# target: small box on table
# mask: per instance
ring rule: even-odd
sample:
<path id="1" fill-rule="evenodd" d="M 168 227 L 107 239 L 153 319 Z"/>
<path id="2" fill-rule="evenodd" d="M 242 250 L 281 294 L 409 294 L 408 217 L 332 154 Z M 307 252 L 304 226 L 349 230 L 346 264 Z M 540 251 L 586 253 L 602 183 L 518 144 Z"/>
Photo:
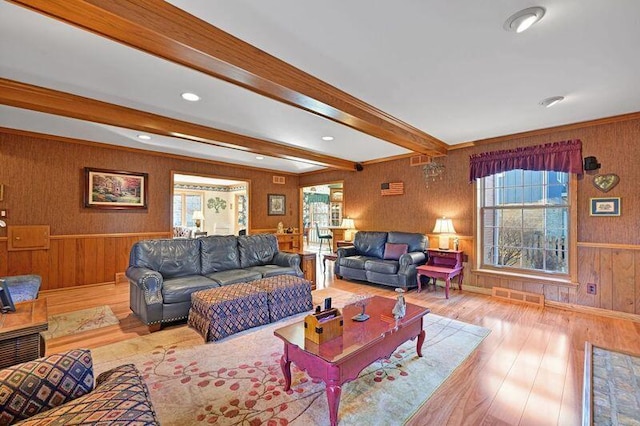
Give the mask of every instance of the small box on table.
<path id="1" fill-rule="evenodd" d="M 305 331 L 305 338 L 310 340 L 317 344 L 321 344 L 337 337 L 342 336 L 343 332 L 343 317 L 340 311 L 336 308 L 332 308 L 318 313 L 311 314 L 305 317 L 304 323 Z"/>

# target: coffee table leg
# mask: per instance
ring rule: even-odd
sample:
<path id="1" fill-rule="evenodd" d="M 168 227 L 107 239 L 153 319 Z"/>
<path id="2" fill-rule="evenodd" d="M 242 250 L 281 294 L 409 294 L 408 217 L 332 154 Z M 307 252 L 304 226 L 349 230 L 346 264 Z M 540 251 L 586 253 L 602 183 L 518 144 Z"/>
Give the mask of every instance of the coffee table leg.
<path id="1" fill-rule="evenodd" d="M 326 390 L 329 408 L 330 422 L 331 426 L 336 426 L 338 423 L 338 412 L 341 393 L 341 386 L 337 385 L 332 385 L 326 384 Z"/>
<path id="2" fill-rule="evenodd" d="M 422 357 L 422 346 L 424 342 L 426 335 L 426 334 L 423 328 L 418 336 L 417 343 L 416 351 L 418 356 L 421 357 Z"/>
<path id="3" fill-rule="evenodd" d="M 285 385 L 284 390 L 287 391 L 290 389 L 291 385 L 291 374 L 290 367 L 291 361 L 289 361 L 286 357 L 286 347 L 285 350 L 285 354 L 282 355 L 280 362 L 281 367 L 285 380 Z"/>

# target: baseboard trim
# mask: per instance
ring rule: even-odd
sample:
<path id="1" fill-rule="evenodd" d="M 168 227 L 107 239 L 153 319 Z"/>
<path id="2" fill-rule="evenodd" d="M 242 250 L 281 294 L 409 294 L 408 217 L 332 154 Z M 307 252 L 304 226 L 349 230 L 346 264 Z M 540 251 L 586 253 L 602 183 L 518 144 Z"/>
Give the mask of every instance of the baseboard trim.
<path id="1" fill-rule="evenodd" d="M 574 312 L 611 318 L 627 320 L 640 323 L 640 315 L 630 313 L 615 311 L 587 306 L 561 302 L 545 299 L 544 304 L 544 308 L 554 308 Z M 492 296 L 492 289 L 474 286 L 466 285 L 463 284 L 463 291 L 482 294 Z"/>
<path id="2" fill-rule="evenodd" d="M 640 323 L 640 315 L 629 313 L 609 310 L 605 309 L 586 306 L 571 304 L 560 302 L 547 300 L 544 306 L 555 308 L 586 314 L 595 315 L 617 319 L 629 320 L 631 321 Z"/>
<path id="3" fill-rule="evenodd" d="M 45 295 L 65 291 L 81 289 L 97 287 L 109 286 L 113 286 L 116 284 L 113 280 L 109 282 L 96 283 L 90 284 L 73 286 L 53 289 L 49 289 L 41 290 L 39 293 Z"/>
<path id="4" fill-rule="evenodd" d="M 463 282 L 462 287 L 463 291 L 467 291 L 468 292 L 482 294 L 486 295 L 491 296 L 493 290 L 485 288 L 475 286 L 465 285 Z"/>

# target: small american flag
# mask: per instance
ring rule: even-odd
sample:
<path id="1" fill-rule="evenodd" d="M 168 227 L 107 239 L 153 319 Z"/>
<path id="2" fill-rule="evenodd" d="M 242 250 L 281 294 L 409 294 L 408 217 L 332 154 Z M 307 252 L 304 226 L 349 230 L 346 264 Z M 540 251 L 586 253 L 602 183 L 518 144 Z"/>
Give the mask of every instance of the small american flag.
<path id="1" fill-rule="evenodd" d="M 389 183 L 381 183 L 381 196 L 399 195 L 403 195 L 404 191 L 404 186 L 403 182 L 393 182 Z"/>

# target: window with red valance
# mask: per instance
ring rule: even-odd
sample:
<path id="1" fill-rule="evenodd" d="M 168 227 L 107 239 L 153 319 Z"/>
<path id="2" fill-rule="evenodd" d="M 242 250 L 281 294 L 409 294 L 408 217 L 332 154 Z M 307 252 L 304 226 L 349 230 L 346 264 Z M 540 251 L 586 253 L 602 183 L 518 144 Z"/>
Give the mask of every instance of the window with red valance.
<path id="1" fill-rule="evenodd" d="M 553 171 L 571 173 L 583 175 L 582 156 L 582 144 L 580 140 L 576 139 L 533 146 L 475 154 L 470 156 L 470 166 L 469 179 L 471 183 L 480 178 L 516 169 L 538 171 Z"/>
<path id="2" fill-rule="evenodd" d="M 520 148 L 482 153 L 470 156 L 470 182 L 477 181 L 476 214 L 478 249 L 477 265 L 478 269 L 522 276 L 537 275 L 560 280 L 573 282 L 575 278 L 575 254 L 576 225 L 571 219 L 576 208 L 575 185 L 571 191 L 572 175 L 583 175 L 582 142 L 576 139 Z"/>

